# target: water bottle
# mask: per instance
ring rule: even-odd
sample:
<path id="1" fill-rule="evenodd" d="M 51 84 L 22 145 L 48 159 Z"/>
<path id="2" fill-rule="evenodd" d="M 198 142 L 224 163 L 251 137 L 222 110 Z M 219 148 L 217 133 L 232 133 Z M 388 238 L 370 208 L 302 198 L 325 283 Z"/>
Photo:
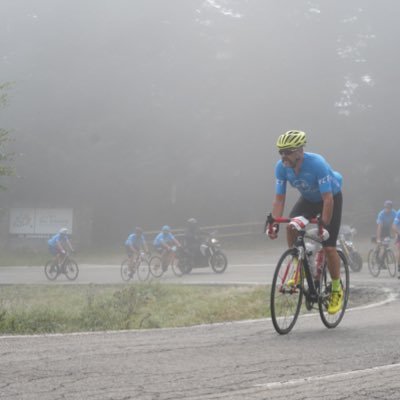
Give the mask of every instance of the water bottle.
<path id="1" fill-rule="evenodd" d="M 315 266 L 315 256 L 317 247 L 315 243 L 306 242 L 305 244 L 306 250 L 306 255 L 307 255 L 310 268 L 313 275 L 315 275 L 316 271 Z"/>

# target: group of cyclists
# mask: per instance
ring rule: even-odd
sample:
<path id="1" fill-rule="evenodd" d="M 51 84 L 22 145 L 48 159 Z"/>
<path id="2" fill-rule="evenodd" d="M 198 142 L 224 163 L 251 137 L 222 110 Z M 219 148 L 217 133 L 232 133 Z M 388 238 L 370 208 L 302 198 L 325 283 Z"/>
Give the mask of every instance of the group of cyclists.
<path id="1" fill-rule="evenodd" d="M 377 244 L 381 244 L 386 238 L 395 238 L 396 254 L 396 260 L 398 273 L 398 277 L 400 280 L 400 210 L 396 211 L 393 207 L 393 202 L 390 200 L 386 200 L 384 203 L 384 207 L 378 214 L 376 222 L 377 226 L 376 233 L 376 238 Z"/>
<path id="2" fill-rule="evenodd" d="M 198 221 L 194 218 L 188 218 L 187 225 L 183 237 L 183 244 L 172 234 L 170 226 L 164 225 L 154 239 L 153 244 L 154 249 L 160 254 L 163 266 L 168 266 L 175 250 L 184 247 L 189 257 L 194 258 L 200 249 L 201 240 L 204 236 L 199 227 Z M 59 232 L 48 240 L 49 253 L 55 257 L 57 264 L 60 264 L 63 256 L 69 251 L 74 252 L 73 248 L 68 238 L 68 229 L 64 227 L 59 230 Z M 135 259 L 142 251 L 148 254 L 150 253 L 142 227 L 135 227 L 134 231 L 128 236 L 124 244 L 129 260 Z"/>
<path id="3" fill-rule="evenodd" d="M 198 221 L 194 218 L 189 218 L 187 221 L 187 225 L 183 237 L 183 244 L 172 234 L 170 226 L 164 225 L 159 233 L 155 237 L 153 241 L 153 246 L 157 253 L 159 253 L 161 257 L 163 268 L 169 265 L 169 264 L 174 252 L 179 248 L 184 248 L 188 256 L 189 257 L 194 259 L 200 250 L 201 241 L 204 236 L 199 227 Z M 143 250 L 146 253 L 150 253 L 141 227 L 136 227 L 134 232 L 130 234 L 125 242 L 125 246 L 129 259 L 136 257 L 139 252 Z"/>
<path id="4" fill-rule="evenodd" d="M 282 217 L 285 206 L 287 183 L 300 192 L 300 197 L 290 212 L 289 218 L 300 217 L 307 219 L 318 218 L 320 226 L 330 234 L 322 243 L 332 281 L 331 293 L 328 310 L 328 314 L 334 314 L 341 310 L 343 299 L 343 291 L 340 280 L 340 260 L 336 248 L 336 243 L 340 227 L 342 211 L 342 175 L 338 172 L 333 170 L 325 158 L 318 154 L 303 151 L 307 141 L 305 132 L 297 130 L 290 130 L 279 136 L 276 144 L 280 157 L 275 167 L 275 195 L 272 205 L 272 219 Z M 378 216 L 377 240 L 381 241 L 383 237 L 388 236 L 394 231 L 400 238 L 400 209 L 396 214 L 391 201 L 386 201 L 383 209 Z M 169 225 L 164 225 L 153 241 L 154 248 L 160 253 L 163 263 L 168 264 L 172 253 L 175 249 L 183 246 L 172 233 Z M 142 228 L 136 227 L 126 240 L 125 245 L 128 256 L 132 257 L 142 250 L 149 252 Z M 185 232 L 185 248 L 194 256 L 195 251 L 199 248 L 200 233 L 196 219 L 190 218 L 187 222 L 188 226 Z M 66 244 L 72 249 L 67 237 L 67 231 L 64 227 L 59 233 L 49 240 L 49 247 L 51 252 L 58 257 L 65 252 L 62 244 Z M 277 239 L 280 224 L 268 222 L 266 226 L 266 232 L 270 239 Z M 286 231 L 287 244 L 290 248 L 294 245 L 297 233 L 292 224 L 288 224 Z M 400 239 L 397 240 L 398 250 L 397 261 L 400 265 Z"/>

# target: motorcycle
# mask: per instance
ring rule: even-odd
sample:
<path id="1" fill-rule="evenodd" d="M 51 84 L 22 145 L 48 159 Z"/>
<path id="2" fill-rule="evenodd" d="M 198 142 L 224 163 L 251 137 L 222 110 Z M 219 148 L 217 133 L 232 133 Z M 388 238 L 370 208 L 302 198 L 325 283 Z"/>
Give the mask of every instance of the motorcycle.
<path id="1" fill-rule="evenodd" d="M 195 268 L 202 268 L 211 267 L 215 273 L 222 273 L 226 270 L 228 263 L 227 257 L 223 251 L 222 253 L 221 246 L 219 240 L 215 236 L 215 232 L 210 234 L 204 239 L 203 239 L 198 249 L 190 253 L 186 248 L 185 253 L 185 273 L 189 273 Z"/>
<path id="2" fill-rule="evenodd" d="M 337 247 L 341 249 L 345 255 L 348 261 L 349 266 L 353 272 L 357 272 L 361 271 L 363 265 L 363 261 L 362 257 L 355 247 L 353 243 L 353 238 L 356 233 L 356 229 L 348 225 L 343 225 L 340 229 L 337 242 Z"/>

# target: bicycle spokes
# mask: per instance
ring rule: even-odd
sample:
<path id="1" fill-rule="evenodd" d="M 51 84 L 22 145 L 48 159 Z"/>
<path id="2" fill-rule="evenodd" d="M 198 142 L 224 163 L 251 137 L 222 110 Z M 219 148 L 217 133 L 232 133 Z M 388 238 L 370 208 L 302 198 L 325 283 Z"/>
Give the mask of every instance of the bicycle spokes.
<path id="1" fill-rule="evenodd" d="M 302 300 L 303 291 L 301 283 L 301 267 L 295 258 L 292 250 L 287 250 L 282 256 L 277 265 L 272 282 L 270 303 L 271 311 L 271 315 L 274 326 L 278 333 L 285 334 L 291 330 L 295 323 L 299 314 Z"/>

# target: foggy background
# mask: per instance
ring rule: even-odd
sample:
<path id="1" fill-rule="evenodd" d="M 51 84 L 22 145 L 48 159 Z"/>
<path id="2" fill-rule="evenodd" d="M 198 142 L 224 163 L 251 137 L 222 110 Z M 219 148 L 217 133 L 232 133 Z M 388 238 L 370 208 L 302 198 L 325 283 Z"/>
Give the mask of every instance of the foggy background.
<path id="1" fill-rule="evenodd" d="M 375 218 L 385 199 L 392 199 L 396 208 L 400 207 L 398 163 L 399 29 L 400 2 L 396 0 L 303 1 L 299 0 L 113 0 L 2 0 L 0 4 L 0 82 L 14 81 L 7 107 L 0 110 L 0 126 L 11 131 L 18 177 L 7 180 L 8 191 L 0 193 L 2 207 L 66 207 L 85 209 L 92 214 L 95 240 L 121 242 L 136 224 L 147 230 L 156 229 L 167 223 L 173 227 L 182 226 L 187 218 L 196 217 L 202 225 L 213 224 L 264 221 L 274 196 L 274 166 L 279 157 L 274 143 L 278 135 L 290 129 L 304 130 L 308 135 L 307 151 L 321 153 L 344 178 L 344 221 L 370 232 L 375 229 Z M 290 188 L 286 211 L 299 194 Z"/>

